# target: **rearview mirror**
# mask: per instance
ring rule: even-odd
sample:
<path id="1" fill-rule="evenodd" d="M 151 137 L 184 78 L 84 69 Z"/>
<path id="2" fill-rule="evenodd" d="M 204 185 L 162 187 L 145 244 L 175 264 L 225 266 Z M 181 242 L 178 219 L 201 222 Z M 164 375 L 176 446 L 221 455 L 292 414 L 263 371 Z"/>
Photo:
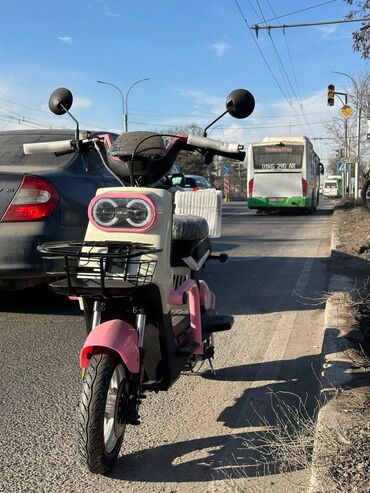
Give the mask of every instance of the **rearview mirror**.
<path id="1" fill-rule="evenodd" d="M 242 89 L 236 89 L 229 94 L 226 100 L 226 109 L 229 114 L 235 118 L 242 119 L 248 117 L 253 111 L 255 107 L 255 100 L 252 94 L 248 90 Z"/>
<path id="2" fill-rule="evenodd" d="M 324 167 L 322 163 L 319 163 L 320 174 L 323 175 L 324 173 Z"/>
<path id="3" fill-rule="evenodd" d="M 49 107 L 52 112 L 57 115 L 62 115 L 68 112 L 72 105 L 73 101 L 73 97 L 71 91 L 65 88 L 59 88 L 54 90 L 49 99 Z"/>

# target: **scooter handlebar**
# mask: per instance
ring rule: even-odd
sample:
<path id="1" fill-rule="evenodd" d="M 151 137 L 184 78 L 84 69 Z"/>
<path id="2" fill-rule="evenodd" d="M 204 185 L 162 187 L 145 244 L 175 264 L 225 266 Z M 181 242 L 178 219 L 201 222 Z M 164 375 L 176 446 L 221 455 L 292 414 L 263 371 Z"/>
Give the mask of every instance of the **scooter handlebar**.
<path id="1" fill-rule="evenodd" d="M 194 135 L 189 135 L 187 139 L 187 143 L 195 147 L 200 147 L 202 148 L 215 150 L 224 153 L 233 153 L 237 154 L 244 149 L 244 146 L 239 144 L 224 142 L 212 139 L 205 137 Z"/>
<path id="2" fill-rule="evenodd" d="M 36 143 L 27 143 L 23 144 L 23 150 L 25 154 L 29 154 L 52 153 L 57 153 L 66 152 L 75 149 L 75 147 L 72 140 L 63 140 L 59 141 Z"/>

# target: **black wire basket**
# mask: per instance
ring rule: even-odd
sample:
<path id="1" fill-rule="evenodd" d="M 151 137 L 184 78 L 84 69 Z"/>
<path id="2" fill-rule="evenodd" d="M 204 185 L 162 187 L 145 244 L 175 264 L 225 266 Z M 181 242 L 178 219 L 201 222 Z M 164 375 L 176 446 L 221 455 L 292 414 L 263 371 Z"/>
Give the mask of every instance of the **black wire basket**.
<path id="1" fill-rule="evenodd" d="M 132 290 L 150 284 L 152 281 L 156 266 L 157 260 L 155 253 L 162 251 L 151 246 L 138 243 L 123 242 L 119 243 L 109 242 L 52 242 L 43 244 L 37 248 L 42 255 L 45 271 L 50 287 L 56 292 L 70 296 L 87 296 L 107 298 L 127 296 Z"/>

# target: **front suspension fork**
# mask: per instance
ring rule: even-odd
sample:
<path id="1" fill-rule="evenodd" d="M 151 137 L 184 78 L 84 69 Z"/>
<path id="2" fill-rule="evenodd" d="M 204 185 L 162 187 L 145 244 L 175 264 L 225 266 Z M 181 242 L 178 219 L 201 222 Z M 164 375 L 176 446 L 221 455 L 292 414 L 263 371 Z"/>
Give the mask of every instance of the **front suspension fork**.
<path id="1" fill-rule="evenodd" d="M 138 340 L 140 363 L 139 365 L 140 371 L 132 375 L 132 387 L 128 404 L 128 408 L 131 424 L 140 424 L 139 418 L 138 409 L 142 399 L 146 397 L 141 392 L 141 385 L 144 375 L 143 361 L 144 355 L 144 341 L 146 321 L 146 315 L 145 310 L 142 308 L 136 312 L 136 329 L 138 333 Z M 105 308 L 105 303 L 102 301 L 94 301 L 93 304 L 91 316 L 91 323 L 89 328 L 89 332 L 97 327 L 101 324 L 102 314 Z M 82 368 L 81 373 L 81 378 L 84 379 L 85 368 Z M 85 304 L 85 299 L 81 301 Z"/>

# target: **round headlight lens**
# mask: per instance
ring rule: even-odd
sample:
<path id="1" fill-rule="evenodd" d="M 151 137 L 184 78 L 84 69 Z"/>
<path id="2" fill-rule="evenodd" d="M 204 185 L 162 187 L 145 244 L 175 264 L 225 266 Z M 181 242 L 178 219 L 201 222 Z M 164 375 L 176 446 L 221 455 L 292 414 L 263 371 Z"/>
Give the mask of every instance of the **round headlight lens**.
<path id="1" fill-rule="evenodd" d="M 139 228 L 144 227 L 151 221 L 152 217 L 152 212 L 150 207 L 148 203 L 142 199 L 133 199 L 127 203 L 126 210 L 127 208 L 127 214 L 126 221 L 132 226 Z"/>
<path id="2" fill-rule="evenodd" d="M 111 226 L 117 223 L 118 219 L 117 214 L 117 203 L 113 200 L 108 198 L 104 198 L 106 199 L 99 200 L 95 203 L 92 210 L 92 214 L 95 220 L 98 224 L 102 226 L 107 227 Z"/>

